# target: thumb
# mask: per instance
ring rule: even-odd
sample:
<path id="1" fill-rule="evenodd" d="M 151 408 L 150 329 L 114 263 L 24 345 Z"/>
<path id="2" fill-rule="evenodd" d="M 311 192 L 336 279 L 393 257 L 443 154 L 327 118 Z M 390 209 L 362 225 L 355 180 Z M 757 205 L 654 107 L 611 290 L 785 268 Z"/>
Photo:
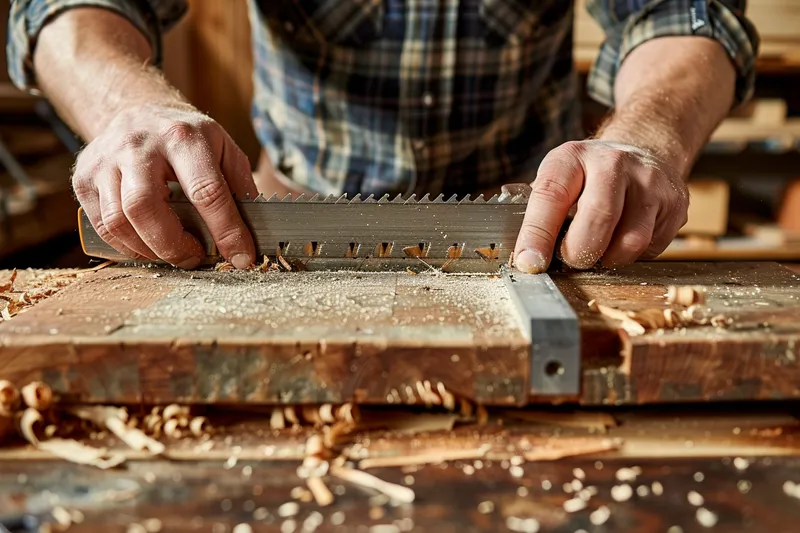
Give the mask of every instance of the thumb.
<path id="1" fill-rule="evenodd" d="M 577 200 L 583 187 L 584 171 L 579 152 L 574 148 L 572 142 L 550 151 L 540 165 L 532 189 L 519 235 L 515 247 L 514 262 L 517 269 L 526 273 L 537 273 L 544 272 L 551 262 L 558 235 L 570 209 Z"/>

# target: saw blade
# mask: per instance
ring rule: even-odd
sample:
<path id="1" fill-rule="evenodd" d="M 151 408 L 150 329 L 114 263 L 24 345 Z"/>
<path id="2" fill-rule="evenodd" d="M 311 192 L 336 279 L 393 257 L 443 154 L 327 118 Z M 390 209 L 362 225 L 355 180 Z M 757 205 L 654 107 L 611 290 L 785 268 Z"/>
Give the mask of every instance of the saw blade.
<path id="1" fill-rule="evenodd" d="M 422 199 L 384 196 L 380 198 L 343 195 L 292 199 L 290 195 L 280 198 L 276 195 L 238 201 L 237 206 L 245 223 L 252 233 L 258 256 L 283 257 L 288 263 L 299 262 L 307 269 L 357 268 L 362 269 L 393 269 L 427 265 L 432 268 L 446 267 L 450 271 L 496 271 L 512 254 L 527 204 L 527 195 L 514 189 L 504 189 L 504 193 L 488 199 L 439 195 L 435 200 L 426 195 Z M 214 241 L 193 205 L 185 199 L 172 199 L 170 206 L 187 230 L 198 238 L 211 262 L 220 260 Z M 120 261 L 129 261 L 101 239 L 85 214 L 80 212 L 80 229 L 82 245 L 87 255 Z"/>

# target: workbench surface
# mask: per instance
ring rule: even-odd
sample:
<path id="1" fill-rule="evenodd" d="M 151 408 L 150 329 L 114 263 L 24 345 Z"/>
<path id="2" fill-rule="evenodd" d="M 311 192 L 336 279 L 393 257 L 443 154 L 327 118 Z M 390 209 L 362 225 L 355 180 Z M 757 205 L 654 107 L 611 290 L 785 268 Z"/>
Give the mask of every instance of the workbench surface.
<path id="1" fill-rule="evenodd" d="M 775 264 L 685 264 L 651 263 L 609 272 L 554 274 L 553 278 L 581 317 L 583 341 L 583 393 L 574 400 L 587 405 L 680 403 L 573 413 L 574 405 L 520 410 L 514 404 L 542 400 L 525 395 L 528 343 L 517 325 L 501 279 L 485 276 L 447 276 L 420 269 L 418 273 L 175 272 L 164 268 L 114 267 L 91 273 L 22 272 L 9 294 L 20 301 L 41 301 L 0 325 L 1 376 L 21 385 L 39 378 L 54 386 L 65 406 L 82 402 L 126 403 L 134 414 L 141 404 L 183 402 L 205 410 L 216 432 L 204 437 L 161 438 L 168 448 L 160 458 L 129 449 L 106 434 L 86 435 L 84 443 L 109 447 L 128 458 L 120 468 L 105 470 L 71 464 L 16 441 L 0 448 L 0 521 L 60 507 L 59 518 L 74 523 L 59 530 L 83 532 L 209 531 L 214 533 L 258 531 L 356 531 L 365 533 L 506 531 L 579 532 L 795 532 L 800 505 L 797 404 L 792 401 L 686 404 L 706 400 L 790 400 L 798 395 L 797 339 L 800 334 L 797 276 Z M 336 453 L 365 469 L 361 460 L 479 450 L 480 458 L 431 465 L 367 469 L 382 479 L 413 488 L 416 502 L 404 505 L 332 476 L 324 478 L 336 499 L 325 508 L 312 501 L 296 471 L 313 427 L 271 429 L 268 405 L 347 400 L 385 405 L 362 408 L 362 426 L 336 446 Z M 710 308 L 733 321 L 722 329 L 709 326 L 662 331 L 631 337 L 585 305 L 591 299 L 629 311 L 662 305 L 665 285 L 704 286 Z M 422 380 L 442 381 L 452 393 L 494 406 L 483 420 L 434 412 L 408 403 Z M 584 454 L 559 461 L 542 460 L 541 450 Z M 589 498 L 585 509 L 576 499 L 576 490 Z"/>
<path id="2" fill-rule="evenodd" d="M 502 280 L 498 276 L 442 274 L 420 266 L 417 273 L 319 272 L 189 272 L 143 267 L 111 267 L 87 275 L 64 290 L 0 326 L 0 353 L 4 377 L 20 384 L 40 378 L 71 401 L 121 403 L 343 403 L 414 403 L 416 382 L 442 382 L 450 391 L 488 405 L 517 405 L 554 400 L 529 396 L 528 383 L 530 340 L 524 337 Z M 553 274 L 554 280 L 581 317 L 583 389 L 580 396 L 559 398 L 588 405 L 797 398 L 800 391 L 800 320 L 800 285 L 794 272 L 773 263 L 658 263 L 641 263 L 616 271 Z M 695 285 L 705 289 L 709 315 L 722 315 L 724 324 L 654 330 L 638 336 L 626 335 L 617 323 L 588 308 L 589 300 L 624 310 L 664 307 L 666 285 Z"/>

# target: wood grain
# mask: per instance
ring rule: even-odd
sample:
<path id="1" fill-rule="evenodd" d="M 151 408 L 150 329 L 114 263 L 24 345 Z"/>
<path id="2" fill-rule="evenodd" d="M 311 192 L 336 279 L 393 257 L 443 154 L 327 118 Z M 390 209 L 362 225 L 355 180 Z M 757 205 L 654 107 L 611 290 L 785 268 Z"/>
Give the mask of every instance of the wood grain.
<path id="1" fill-rule="evenodd" d="M 70 400 L 91 402 L 252 404 L 343 402 L 384 403 L 413 401 L 416 381 L 441 382 L 453 392 L 494 406 L 554 401 L 527 395 L 529 341 L 522 335 L 501 280 L 485 276 L 345 272 L 329 273 L 181 272 L 164 269 L 117 267 L 90 274 L 48 301 L 0 326 L 0 355 L 4 377 L 20 384 L 42 378 Z M 580 398 L 559 398 L 588 405 L 743 399 L 782 399 L 799 397 L 800 295 L 796 274 L 773 263 L 642 263 L 617 271 L 553 274 L 554 280 L 579 314 L 582 332 L 583 383 Z M 708 326 L 651 332 L 633 339 L 621 334 L 616 323 L 590 311 L 586 303 L 592 299 L 614 307 L 633 310 L 664 306 L 665 285 L 699 285 L 706 288 L 710 314 L 722 313 L 734 322 L 723 330 Z"/>

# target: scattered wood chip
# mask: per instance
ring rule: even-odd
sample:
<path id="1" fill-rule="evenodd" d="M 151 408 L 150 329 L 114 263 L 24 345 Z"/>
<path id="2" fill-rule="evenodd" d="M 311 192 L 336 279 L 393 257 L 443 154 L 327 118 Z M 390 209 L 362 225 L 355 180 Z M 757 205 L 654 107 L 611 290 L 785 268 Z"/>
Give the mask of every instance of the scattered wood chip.
<path id="1" fill-rule="evenodd" d="M 53 401 L 53 394 L 52 390 L 46 383 L 35 381 L 24 386 L 21 391 L 21 395 L 24 402 L 27 406 L 42 411 L 49 409 L 52 405 Z"/>
<path id="2" fill-rule="evenodd" d="M 20 393 L 16 386 L 9 381 L 5 380 L 0 380 L 0 416 L 9 417 L 13 415 L 18 410 L 20 403 Z"/>
<path id="3" fill-rule="evenodd" d="M 414 491 L 408 487 L 403 486 L 387 482 L 373 475 L 363 471 L 355 469 L 337 466 L 331 466 L 330 470 L 330 474 L 343 480 L 363 487 L 375 490 L 383 494 L 396 501 L 403 503 L 413 503 L 415 496 Z"/>
<path id="4" fill-rule="evenodd" d="M 306 481 L 308 488 L 313 495 L 316 502 L 319 506 L 324 507 L 332 504 L 334 500 L 334 496 L 321 477 L 309 477 Z"/>
<path id="5" fill-rule="evenodd" d="M 4 292 L 13 291 L 15 279 L 16 280 L 18 273 L 16 268 L 14 268 L 8 280 L 0 284 L 0 292 Z"/>
<path id="6" fill-rule="evenodd" d="M 364 469 L 374 468 L 393 467 L 412 466 L 430 464 L 436 464 L 449 461 L 480 459 L 484 457 L 491 448 L 491 445 L 486 444 L 478 448 L 462 449 L 437 448 L 423 451 L 422 453 L 409 455 L 388 457 L 377 457 L 364 459 L 359 462 L 359 468 Z"/>
<path id="7" fill-rule="evenodd" d="M 45 421 L 42 416 L 36 409 L 28 408 L 23 412 L 20 422 L 20 430 L 24 438 L 37 448 L 74 463 L 88 465 L 103 469 L 114 468 L 125 461 L 125 456 L 120 453 L 110 452 L 104 448 L 96 448 L 85 445 L 75 440 L 58 438 L 41 441 L 36 437 L 34 426 Z"/>
<path id="8" fill-rule="evenodd" d="M 685 286 L 673 286 L 675 285 L 667 287 L 666 299 L 667 303 L 680 305 L 688 307 L 694 304 L 703 304 L 705 301 L 705 291 L 703 287 Z"/>
<path id="9" fill-rule="evenodd" d="M 70 413 L 84 420 L 90 421 L 99 427 L 106 428 L 131 448 L 140 451 L 146 451 L 152 454 L 157 455 L 164 453 L 165 449 L 164 444 L 150 437 L 140 430 L 128 427 L 121 409 L 116 407 L 100 406 L 83 406 L 69 409 Z"/>

